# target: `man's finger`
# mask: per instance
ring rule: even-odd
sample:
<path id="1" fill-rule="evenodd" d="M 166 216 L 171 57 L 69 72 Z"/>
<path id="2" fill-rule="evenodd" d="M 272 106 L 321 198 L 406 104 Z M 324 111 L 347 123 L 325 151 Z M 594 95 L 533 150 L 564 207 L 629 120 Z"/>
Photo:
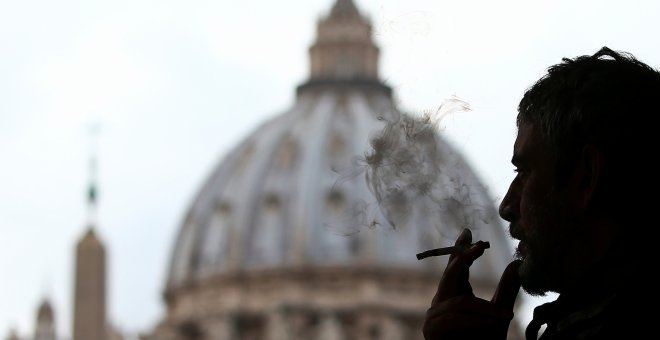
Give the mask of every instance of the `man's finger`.
<path id="1" fill-rule="evenodd" d="M 515 260 L 508 265 L 501 276 L 498 286 L 491 301 L 499 307 L 509 310 L 513 310 L 514 305 L 521 286 L 521 282 L 518 273 L 518 268 L 521 264 L 521 260 Z"/>
<path id="2" fill-rule="evenodd" d="M 469 245 L 472 241 L 472 233 L 470 229 L 466 228 L 465 227 L 459 235 L 455 243 L 457 245 Z"/>
<path id="3" fill-rule="evenodd" d="M 453 254 L 441 278 L 435 295 L 431 304 L 436 304 L 439 302 L 458 295 L 473 295 L 472 287 L 469 282 L 469 271 L 470 267 L 475 260 L 484 254 L 484 252 L 489 246 L 488 242 L 479 241 L 466 250 Z"/>

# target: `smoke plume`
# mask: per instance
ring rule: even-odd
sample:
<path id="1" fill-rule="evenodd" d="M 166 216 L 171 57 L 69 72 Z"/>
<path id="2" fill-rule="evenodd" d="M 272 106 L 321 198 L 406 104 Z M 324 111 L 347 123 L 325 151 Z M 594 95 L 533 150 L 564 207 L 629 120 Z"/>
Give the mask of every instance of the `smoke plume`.
<path id="1" fill-rule="evenodd" d="M 352 178 L 362 175 L 369 190 L 375 200 L 375 205 L 360 201 L 351 208 L 349 219 L 370 227 L 381 225 L 381 217 L 392 229 L 407 225 L 413 214 L 425 214 L 434 228 L 444 234 L 450 231 L 452 239 L 456 231 L 466 227 L 471 228 L 477 218 L 488 224 L 483 206 L 473 200 L 474 194 L 473 181 L 466 181 L 465 174 L 459 173 L 463 167 L 453 166 L 462 161 L 460 155 L 445 147 L 446 143 L 440 142 L 439 124 L 447 115 L 471 110 L 469 104 L 465 101 L 456 97 L 451 97 L 444 101 L 436 111 L 424 113 L 418 116 L 403 113 L 384 118 L 384 128 L 370 138 L 369 146 L 364 155 L 354 158 L 351 168 L 341 173 L 335 185 L 339 185 Z"/>

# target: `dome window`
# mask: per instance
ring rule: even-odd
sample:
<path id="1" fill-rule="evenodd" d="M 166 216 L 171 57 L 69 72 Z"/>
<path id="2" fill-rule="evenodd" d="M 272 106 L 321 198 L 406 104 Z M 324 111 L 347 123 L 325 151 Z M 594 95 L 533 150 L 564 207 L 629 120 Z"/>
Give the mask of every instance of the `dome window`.
<path id="1" fill-rule="evenodd" d="M 217 204 L 207 228 L 204 233 L 205 236 L 202 240 L 202 247 L 201 251 L 202 259 L 202 271 L 209 273 L 215 272 L 217 266 L 221 265 L 225 259 L 227 248 L 227 237 L 232 220 L 230 203 L 226 202 L 221 202 Z"/>
<path id="2" fill-rule="evenodd" d="M 292 168 L 297 158 L 298 152 L 298 144 L 294 138 L 288 135 L 284 140 L 279 146 L 274 159 L 274 168 L 287 170 Z"/>

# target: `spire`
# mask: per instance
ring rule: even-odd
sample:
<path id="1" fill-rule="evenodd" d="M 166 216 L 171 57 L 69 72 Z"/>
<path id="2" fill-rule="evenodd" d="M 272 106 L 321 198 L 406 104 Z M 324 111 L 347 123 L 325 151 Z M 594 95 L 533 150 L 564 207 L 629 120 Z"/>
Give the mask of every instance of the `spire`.
<path id="1" fill-rule="evenodd" d="M 106 257 L 105 248 L 94 232 L 94 228 L 88 228 L 76 246 L 73 300 L 73 340 L 105 340 L 107 331 L 106 324 Z"/>
<path id="2" fill-rule="evenodd" d="M 77 243 L 75 258 L 73 329 L 73 340 L 105 340 L 107 331 L 106 324 L 106 256 L 105 247 L 95 233 L 97 200 L 96 175 L 97 166 L 96 161 L 95 138 L 99 131 L 98 125 L 91 125 L 90 130 L 91 149 L 90 166 L 90 178 L 87 193 L 88 217 L 88 227 Z"/>
<path id="3" fill-rule="evenodd" d="M 90 227 L 85 232 L 78 242 L 76 247 L 75 260 L 73 326 L 73 340 L 105 340 L 107 331 L 106 324 L 106 254 L 104 245 L 96 235 L 94 229 Z"/>
<path id="4" fill-rule="evenodd" d="M 97 225 L 97 201 L 98 197 L 97 184 L 97 157 L 96 138 L 100 130 L 99 125 L 95 124 L 90 127 L 90 149 L 89 172 L 89 180 L 86 197 L 87 201 L 88 226 L 91 230 Z"/>
<path id="5" fill-rule="evenodd" d="M 42 321 L 46 321 L 51 322 L 54 320 L 54 316 L 53 309 L 51 305 L 49 300 L 46 298 L 44 298 L 38 309 L 37 316 L 37 320 Z"/>
<path id="6" fill-rule="evenodd" d="M 55 320 L 54 311 L 50 302 L 47 298 L 44 298 L 38 309 L 37 314 L 36 326 L 34 338 L 36 340 L 56 340 L 55 325 Z"/>

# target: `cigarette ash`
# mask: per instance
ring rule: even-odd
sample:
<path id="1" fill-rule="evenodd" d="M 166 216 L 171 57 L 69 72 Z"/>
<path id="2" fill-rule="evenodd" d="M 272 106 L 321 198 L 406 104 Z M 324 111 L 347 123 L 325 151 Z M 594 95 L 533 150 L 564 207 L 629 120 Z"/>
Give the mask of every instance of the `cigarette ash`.
<path id="1" fill-rule="evenodd" d="M 423 220 L 443 236 L 453 240 L 462 228 L 474 229 L 476 220 L 488 223 L 487 210 L 479 198 L 474 200 L 476 192 L 471 181 L 466 181 L 465 175 L 456 164 L 462 162 L 462 158 L 444 145 L 439 134 L 439 124 L 448 115 L 472 110 L 467 102 L 455 96 L 444 100 L 437 110 L 417 115 L 400 113 L 395 115 L 383 116 L 384 128 L 370 138 L 369 146 L 364 155 L 354 157 L 350 168 L 340 171 L 335 188 L 361 175 L 375 201 L 359 200 L 345 211 L 344 218 L 339 225 L 351 221 L 362 226 L 373 227 L 386 225 L 393 229 L 408 225 L 413 216 L 423 216 Z M 348 227 L 344 224 L 344 233 L 356 232 L 360 229 Z M 416 225 L 420 219 L 415 219 Z"/>

